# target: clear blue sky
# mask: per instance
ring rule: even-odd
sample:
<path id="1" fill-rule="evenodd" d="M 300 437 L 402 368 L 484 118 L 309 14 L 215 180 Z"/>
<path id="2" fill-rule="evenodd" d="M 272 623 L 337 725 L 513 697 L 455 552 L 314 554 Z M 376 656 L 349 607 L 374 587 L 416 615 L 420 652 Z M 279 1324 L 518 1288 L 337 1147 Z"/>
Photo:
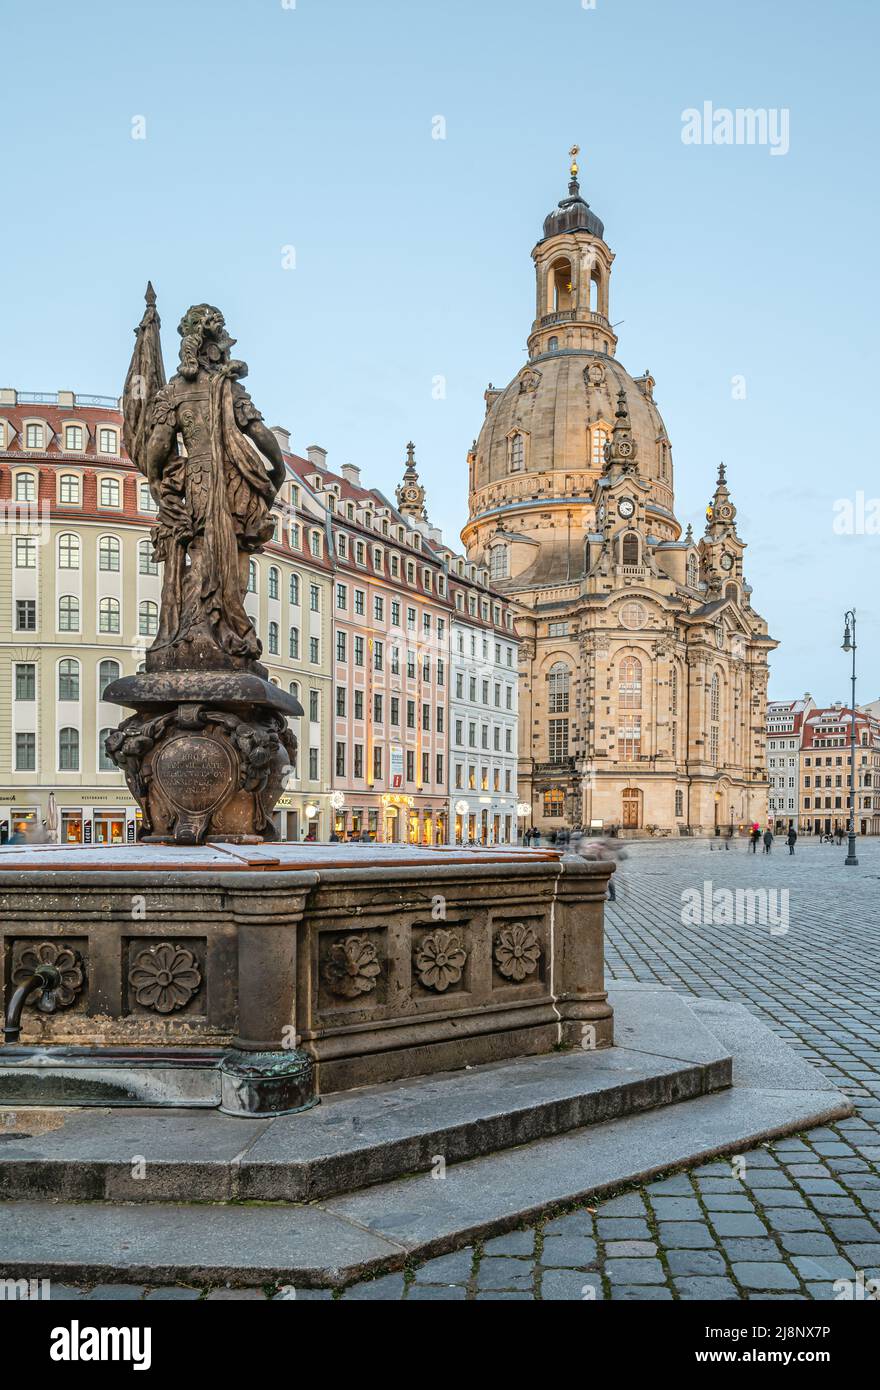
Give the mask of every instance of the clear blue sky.
<path id="1" fill-rule="evenodd" d="M 0 228 L 0 383 L 21 389 L 119 393 L 148 276 L 157 288 L 169 365 L 177 351 L 176 322 L 190 302 L 220 305 L 251 369 L 250 389 L 269 422 L 288 426 L 296 449 L 323 443 L 333 467 L 355 461 L 371 484 L 392 490 L 412 436 L 435 522 L 455 536 L 466 516 L 466 451 L 482 420 L 485 385 L 506 383 L 522 363 L 534 296 L 530 251 L 545 215 L 565 191 L 568 145 L 582 145 L 582 185 L 616 254 L 611 307 L 624 364 L 636 374 L 650 367 L 673 445 L 678 516 L 699 526 L 722 457 L 738 509 L 755 603 L 783 644 L 774 658 L 770 694 L 848 699 L 847 659 L 839 649 L 844 608 L 860 609 L 861 700 L 880 696 L 880 612 L 876 595 L 878 536 L 834 534 L 834 500 L 880 495 L 876 473 L 878 0 L 597 0 L 592 10 L 577 0 L 295 0 L 160 0 L 128 5 L 109 0 L 5 0 L 2 119 L 4 207 Z M 791 152 L 780 158 L 764 147 L 683 145 L 682 110 L 703 105 L 789 109 Z M 731 399 L 731 377 L 745 377 L 747 399 Z M 133 117 L 146 117 L 146 140 L 131 139 Z M 448 138 L 432 140 L 432 118 L 445 117 Z M 447 378 L 446 400 L 432 399 L 434 376 Z M 295 246 L 296 270 L 282 269 L 283 247 Z"/>

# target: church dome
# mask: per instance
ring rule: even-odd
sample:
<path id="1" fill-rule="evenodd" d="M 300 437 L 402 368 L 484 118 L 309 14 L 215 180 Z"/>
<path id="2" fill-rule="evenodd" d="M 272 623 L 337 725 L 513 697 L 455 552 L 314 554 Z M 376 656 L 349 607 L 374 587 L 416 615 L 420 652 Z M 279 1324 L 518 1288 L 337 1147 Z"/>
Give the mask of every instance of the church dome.
<path id="1" fill-rule="evenodd" d="M 592 210 L 580 193 L 578 180 L 573 177 L 569 184 L 569 196 L 560 201 L 556 209 L 548 215 L 544 221 L 543 232 L 545 239 L 564 233 L 582 231 L 600 239 L 604 239 L 604 224 Z"/>
<path id="2" fill-rule="evenodd" d="M 671 452 L 664 423 L 652 396 L 654 382 L 649 373 L 635 380 L 615 358 L 583 350 L 562 349 L 530 360 L 503 391 L 487 390 L 487 413 L 472 454 L 471 517 L 528 499 L 547 500 L 589 497 L 604 465 L 604 444 L 611 438 L 620 391 L 625 392 L 639 476 L 650 484 L 655 504 L 672 519 L 673 487 Z"/>

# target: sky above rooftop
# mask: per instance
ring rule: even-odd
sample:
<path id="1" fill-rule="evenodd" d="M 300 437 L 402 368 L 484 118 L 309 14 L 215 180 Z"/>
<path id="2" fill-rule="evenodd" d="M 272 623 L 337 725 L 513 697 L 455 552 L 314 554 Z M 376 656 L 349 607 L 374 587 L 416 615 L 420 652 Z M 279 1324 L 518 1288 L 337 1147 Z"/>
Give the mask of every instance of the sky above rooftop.
<path id="1" fill-rule="evenodd" d="M 771 696 L 849 699 L 849 660 L 840 650 L 845 608 L 859 610 L 860 701 L 880 695 L 880 607 L 876 595 L 880 487 L 876 480 L 877 116 L 875 67 L 880 10 L 875 0 L 671 0 L 447 0 L 433 5 L 391 0 L 152 0 L 147 7 L 100 0 L 4 0 L 5 61 L 0 103 L 4 148 L 4 214 L 0 224 L 0 386 L 119 394 L 148 277 L 157 289 L 169 367 L 177 351 L 176 323 L 190 302 L 217 303 L 250 366 L 250 390 L 269 423 L 289 427 L 297 453 L 313 442 L 328 448 L 328 465 L 359 464 L 364 482 L 393 494 L 412 437 L 432 519 L 454 540 L 466 518 L 466 453 L 482 422 L 486 384 L 505 385 L 522 364 L 535 301 L 530 253 L 545 215 L 566 192 L 568 145 L 581 144 L 581 186 L 617 256 L 610 291 L 621 361 L 635 375 L 649 367 L 674 450 L 677 516 L 700 530 L 720 459 L 726 462 L 756 607 L 782 645 L 772 659 Z M 787 146 L 683 143 L 685 110 L 714 111 L 747 108 L 787 113 Z"/>

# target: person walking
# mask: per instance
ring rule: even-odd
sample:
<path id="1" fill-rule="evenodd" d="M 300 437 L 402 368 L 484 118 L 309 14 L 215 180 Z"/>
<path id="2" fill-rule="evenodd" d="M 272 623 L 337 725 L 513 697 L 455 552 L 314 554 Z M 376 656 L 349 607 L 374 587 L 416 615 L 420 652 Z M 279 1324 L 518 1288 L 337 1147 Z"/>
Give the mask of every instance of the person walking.
<path id="1" fill-rule="evenodd" d="M 774 839 L 772 831 L 768 827 L 764 832 L 763 837 L 764 853 L 768 855 L 771 851 Z"/>
<path id="2" fill-rule="evenodd" d="M 793 826 L 788 830 L 787 841 L 790 856 L 794 854 L 795 846 L 798 837 L 796 831 Z"/>
<path id="3" fill-rule="evenodd" d="M 759 827 L 755 825 L 751 833 L 750 840 L 750 846 L 752 854 L 756 853 L 758 843 L 761 837 L 761 833 Z"/>

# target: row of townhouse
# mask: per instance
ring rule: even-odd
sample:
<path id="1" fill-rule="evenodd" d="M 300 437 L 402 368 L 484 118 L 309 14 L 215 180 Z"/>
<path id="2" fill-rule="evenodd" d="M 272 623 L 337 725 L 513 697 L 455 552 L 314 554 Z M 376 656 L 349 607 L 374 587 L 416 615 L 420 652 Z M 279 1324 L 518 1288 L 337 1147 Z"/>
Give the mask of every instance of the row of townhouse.
<path id="1" fill-rule="evenodd" d="M 362 484 L 356 467 L 331 472 L 323 448 L 311 445 L 303 458 L 292 451 L 287 431 L 277 428 L 289 471 L 276 503 L 274 537 L 250 565 L 246 606 L 260 637 L 271 681 L 298 695 L 304 714 L 291 722 L 299 752 L 273 817 L 281 839 L 368 839 L 413 843 L 510 842 L 517 838 L 516 762 L 518 645 L 509 604 L 490 589 L 488 574 L 465 561 L 429 524 L 411 450 L 396 504 Z M 149 488 L 122 450 L 122 423 L 117 400 L 68 394 L 29 394 L 0 390 L 0 695 L 11 715 L 0 723 L 0 841 L 48 823 L 68 843 L 133 841 L 138 836 L 139 811 L 104 748 L 105 737 L 126 713 L 102 698 L 111 681 L 140 669 L 158 625 L 161 574 L 148 539 L 157 509 Z"/>
<path id="2" fill-rule="evenodd" d="M 850 818 L 850 780 L 852 717 L 850 708 L 840 703 L 827 707 L 818 707 L 809 693 L 797 700 L 768 702 L 766 734 L 769 789 L 769 824 L 780 834 L 791 828 L 805 834 L 826 834 L 847 830 Z M 854 819 L 856 832 L 861 835 L 880 835 L 880 720 L 874 707 L 866 705 L 855 710 Z"/>

